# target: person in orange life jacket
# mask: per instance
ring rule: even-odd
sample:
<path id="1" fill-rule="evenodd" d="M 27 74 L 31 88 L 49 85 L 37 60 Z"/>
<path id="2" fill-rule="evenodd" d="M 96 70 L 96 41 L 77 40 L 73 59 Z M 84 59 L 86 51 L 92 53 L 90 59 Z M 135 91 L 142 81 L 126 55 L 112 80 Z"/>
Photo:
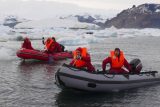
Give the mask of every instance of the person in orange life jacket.
<path id="1" fill-rule="evenodd" d="M 91 59 L 89 54 L 87 53 L 87 49 L 86 48 L 82 48 L 80 47 L 76 49 L 73 53 L 74 58 L 73 59 L 70 64 L 72 66 L 74 66 L 78 68 L 87 68 L 87 70 L 92 72 L 96 70 L 95 69 L 91 63 Z"/>
<path id="2" fill-rule="evenodd" d="M 42 42 L 46 47 L 47 51 L 45 52 L 50 53 L 53 54 L 51 53 L 63 52 L 61 45 L 58 43 L 56 41 L 54 37 L 50 38 L 48 38 L 44 43 L 44 38 L 42 38 Z"/>
<path id="3" fill-rule="evenodd" d="M 130 65 L 125 58 L 123 53 L 119 48 L 115 48 L 115 50 L 110 52 L 110 56 L 107 58 L 103 60 L 102 67 L 103 71 L 107 70 L 106 69 L 106 64 L 108 64 L 109 62 L 110 66 L 110 71 L 109 69 L 110 73 L 127 73 L 131 71 L 131 66 Z M 124 66 L 127 70 L 129 71 L 127 71 L 122 68 Z"/>
<path id="4" fill-rule="evenodd" d="M 22 44 L 21 48 L 29 49 L 34 50 L 33 46 L 32 48 L 31 41 L 29 40 L 30 39 L 26 37 L 25 36 L 24 41 Z"/>

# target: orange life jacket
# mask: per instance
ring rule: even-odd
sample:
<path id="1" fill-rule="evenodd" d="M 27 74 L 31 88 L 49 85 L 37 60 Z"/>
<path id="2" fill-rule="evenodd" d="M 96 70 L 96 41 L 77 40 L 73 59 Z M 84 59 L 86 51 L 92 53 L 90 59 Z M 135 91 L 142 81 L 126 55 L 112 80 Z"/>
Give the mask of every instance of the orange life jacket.
<path id="1" fill-rule="evenodd" d="M 77 60 L 76 58 L 77 54 L 76 49 L 73 53 L 74 58 L 75 62 L 74 61 L 74 66 L 80 68 L 84 66 L 85 66 L 86 62 L 80 59 Z M 86 57 L 87 55 L 87 48 L 82 48 L 81 57 Z"/>
<path id="2" fill-rule="evenodd" d="M 111 62 L 112 69 L 113 68 L 119 68 L 123 67 L 124 63 L 124 55 L 122 51 L 120 51 L 120 57 L 119 58 L 114 55 L 114 51 L 111 51 L 110 54 L 112 64 Z"/>
<path id="3" fill-rule="evenodd" d="M 45 43 L 46 49 L 49 50 L 51 46 L 51 44 L 52 46 L 54 42 L 52 38 L 48 38 Z"/>

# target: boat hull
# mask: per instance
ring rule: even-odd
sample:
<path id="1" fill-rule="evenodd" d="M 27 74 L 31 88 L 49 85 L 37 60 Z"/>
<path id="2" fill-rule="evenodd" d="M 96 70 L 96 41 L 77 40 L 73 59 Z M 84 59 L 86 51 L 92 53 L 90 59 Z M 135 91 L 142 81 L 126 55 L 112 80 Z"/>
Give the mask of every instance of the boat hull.
<path id="1" fill-rule="evenodd" d="M 77 69 L 73 67 L 68 67 L 70 66 L 63 65 L 62 68 L 59 69 L 56 74 L 56 82 L 58 86 L 67 88 L 71 88 L 81 90 L 89 91 L 104 92 L 116 92 L 133 88 L 141 87 L 143 86 L 155 84 L 160 82 L 160 77 L 156 74 L 158 73 L 154 71 L 146 73 L 136 74 L 117 74 L 99 73 L 90 73 L 83 70 Z"/>
<path id="2" fill-rule="evenodd" d="M 51 54 L 48 54 L 44 52 L 36 50 L 25 49 L 22 49 L 18 50 L 16 54 L 17 54 L 17 57 L 24 59 L 34 59 L 38 60 L 47 61 L 50 59 L 48 58 L 53 58 L 53 60 L 57 60 L 69 58 L 72 58 L 72 53 L 70 52 L 63 52 Z"/>

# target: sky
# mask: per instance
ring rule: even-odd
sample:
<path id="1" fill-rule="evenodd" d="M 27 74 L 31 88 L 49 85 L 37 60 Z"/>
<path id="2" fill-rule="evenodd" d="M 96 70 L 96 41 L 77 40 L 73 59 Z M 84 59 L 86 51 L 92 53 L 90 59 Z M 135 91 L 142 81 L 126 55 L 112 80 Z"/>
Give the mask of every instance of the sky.
<path id="1" fill-rule="evenodd" d="M 8 15 L 13 14 L 11 15 L 16 15 L 21 17 L 33 19 L 38 19 L 51 18 L 55 16 L 65 15 L 74 14 L 84 14 L 82 13 L 98 14 L 103 15 L 107 17 L 112 17 L 124 9 L 131 8 L 133 4 L 134 5 L 138 5 L 146 3 L 156 3 L 160 4 L 160 0 L 0 0 L 0 16 Z"/>
<path id="2" fill-rule="evenodd" d="M 49 1 L 54 1 L 64 3 L 68 3 L 75 4 L 82 7 L 92 8 L 99 9 L 106 9 L 104 10 L 113 9 L 122 9 L 130 7 L 134 4 L 137 5 L 145 3 L 160 3 L 160 0 L 51 0 Z"/>

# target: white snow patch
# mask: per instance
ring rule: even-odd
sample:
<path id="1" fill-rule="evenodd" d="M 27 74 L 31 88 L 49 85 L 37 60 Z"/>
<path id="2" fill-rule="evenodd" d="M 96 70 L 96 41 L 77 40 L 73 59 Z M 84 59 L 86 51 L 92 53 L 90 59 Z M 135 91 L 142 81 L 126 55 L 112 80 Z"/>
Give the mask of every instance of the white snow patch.
<path id="1" fill-rule="evenodd" d="M 71 18 L 67 19 L 63 18 L 65 19 L 61 18 L 56 18 L 52 19 L 49 19 L 36 21 L 32 21 L 21 23 L 17 25 L 16 24 L 16 28 L 59 28 L 70 29 L 68 28 L 73 29 L 96 29 L 100 28 L 98 26 L 94 24 L 84 23 L 78 22 L 78 20 L 74 18 L 73 19 Z"/>

